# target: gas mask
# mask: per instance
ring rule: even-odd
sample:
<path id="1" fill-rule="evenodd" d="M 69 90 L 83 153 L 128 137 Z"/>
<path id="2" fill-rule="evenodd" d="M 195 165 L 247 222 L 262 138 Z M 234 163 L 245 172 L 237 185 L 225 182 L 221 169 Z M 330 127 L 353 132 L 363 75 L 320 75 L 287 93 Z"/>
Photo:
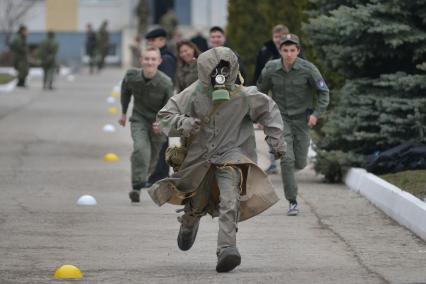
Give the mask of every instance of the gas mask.
<path id="1" fill-rule="evenodd" d="M 226 88 L 225 83 L 230 74 L 230 66 L 229 62 L 222 60 L 219 63 L 212 72 L 211 75 L 211 83 L 214 89 L 212 93 L 212 99 L 214 103 L 218 103 L 230 100 L 230 94 L 228 90 Z"/>

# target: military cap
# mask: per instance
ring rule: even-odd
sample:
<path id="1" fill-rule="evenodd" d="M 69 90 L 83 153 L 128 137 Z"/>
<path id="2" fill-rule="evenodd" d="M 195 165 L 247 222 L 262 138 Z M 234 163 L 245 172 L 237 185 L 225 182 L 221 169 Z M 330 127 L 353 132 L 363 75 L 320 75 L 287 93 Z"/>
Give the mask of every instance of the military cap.
<path id="1" fill-rule="evenodd" d="M 292 43 L 298 45 L 296 46 L 300 46 L 300 42 L 298 36 L 294 34 L 287 34 L 283 36 L 280 43 L 280 48 L 283 44 L 288 43 Z"/>
<path id="2" fill-rule="evenodd" d="M 153 39 L 159 37 L 166 37 L 166 30 L 162 28 L 157 28 L 153 30 L 152 30 L 145 35 L 145 39 Z"/>

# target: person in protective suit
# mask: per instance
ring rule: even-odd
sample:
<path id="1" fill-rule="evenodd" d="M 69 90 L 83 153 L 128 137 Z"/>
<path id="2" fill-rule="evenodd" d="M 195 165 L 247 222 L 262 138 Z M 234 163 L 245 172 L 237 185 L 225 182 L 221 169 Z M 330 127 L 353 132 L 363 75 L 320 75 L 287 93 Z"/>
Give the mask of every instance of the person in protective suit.
<path id="1" fill-rule="evenodd" d="M 198 56 L 198 80 L 183 91 L 169 99 L 166 105 L 158 112 L 157 117 L 162 132 L 169 136 L 180 136 L 182 144 L 175 158 L 180 157 L 179 161 L 173 160 L 173 151 L 168 151 L 167 159 L 176 172 L 171 177 L 156 182 L 148 191 L 154 202 L 160 206 L 166 203 L 184 205 L 184 214 L 177 219 L 181 224 L 177 240 L 179 249 L 186 251 L 191 248 L 195 240 L 198 229 L 200 218 L 208 213 L 214 217 L 219 217 L 219 226 L 217 248 L 218 263 L 215 269 L 219 272 L 229 272 L 242 262 L 236 244 L 237 223 L 259 214 L 277 202 L 278 198 L 266 174 L 256 164 L 257 160 L 253 121 L 263 124 L 266 141 L 278 159 L 285 154 L 285 143 L 283 139 L 283 122 L 277 106 L 269 97 L 258 91 L 256 87 L 244 87 L 235 84 L 239 68 L 237 57 L 233 51 L 226 47 L 215 47 Z"/>

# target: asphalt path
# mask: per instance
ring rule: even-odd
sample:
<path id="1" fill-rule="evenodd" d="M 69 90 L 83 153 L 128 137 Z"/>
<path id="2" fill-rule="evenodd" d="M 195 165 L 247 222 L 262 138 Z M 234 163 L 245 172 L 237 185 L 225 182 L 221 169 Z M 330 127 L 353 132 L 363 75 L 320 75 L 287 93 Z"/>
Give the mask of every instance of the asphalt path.
<path id="1" fill-rule="evenodd" d="M 141 204 L 131 205 L 127 195 L 130 188 L 130 164 L 131 142 L 129 128 L 118 128 L 118 114 L 107 113 L 108 106 L 119 107 L 118 98 L 114 104 L 106 103 L 112 89 L 124 74 L 124 70 L 111 69 L 91 76 L 84 72 L 75 76 L 74 81 L 60 77 L 55 91 L 42 91 L 40 78 L 32 78 L 27 89 L 18 89 L 10 93 L 0 93 L 0 283 L 36 283 L 65 282 L 53 279 L 54 271 L 63 264 L 71 264 L 80 268 L 84 275 L 80 283 L 409 283 L 426 283 L 426 243 L 390 219 L 358 194 L 350 191 L 342 184 L 325 184 L 309 167 L 296 175 L 300 184 L 300 216 L 286 217 L 288 203 L 284 200 L 280 175 L 271 175 L 281 201 L 262 214 L 240 224 L 237 240 L 242 259 L 242 265 L 230 273 L 220 274 L 215 272 L 216 256 L 217 220 L 206 216 L 202 220 L 196 242 L 190 251 L 182 252 L 177 248 L 176 239 L 179 226 L 175 206 L 167 205 L 158 208 L 144 191 L 141 196 Z M 267 166 L 267 150 L 261 131 L 257 131 L 259 162 L 263 168 Z M 80 206 L 76 204 L 78 198 L 86 193 L 94 196 L 99 203 L 95 206 Z M 120 161 L 107 163 L 102 157 L 109 152 L 117 154 Z M 112 124 L 117 128 L 115 133 L 106 133 L 101 130 L 105 124 Z"/>

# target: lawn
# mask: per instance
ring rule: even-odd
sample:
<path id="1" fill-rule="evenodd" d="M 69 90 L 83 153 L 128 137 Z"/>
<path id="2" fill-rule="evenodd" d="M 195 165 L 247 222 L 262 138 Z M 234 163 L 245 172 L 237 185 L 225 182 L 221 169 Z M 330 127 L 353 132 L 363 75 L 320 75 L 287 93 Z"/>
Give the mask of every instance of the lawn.
<path id="1" fill-rule="evenodd" d="M 426 193 L 426 170 L 417 170 L 413 171 L 407 171 L 391 174 L 386 174 L 379 177 L 383 179 L 405 191 L 410 193 L 422 200 L 424 200 Z"/>
<path id="2" fill-rule="evenodd" d="M 13 80 L 15 79 L 15 77 L 8 74 L 0 74 L 0 84 L 4 84 L 8 83 Z"/>

